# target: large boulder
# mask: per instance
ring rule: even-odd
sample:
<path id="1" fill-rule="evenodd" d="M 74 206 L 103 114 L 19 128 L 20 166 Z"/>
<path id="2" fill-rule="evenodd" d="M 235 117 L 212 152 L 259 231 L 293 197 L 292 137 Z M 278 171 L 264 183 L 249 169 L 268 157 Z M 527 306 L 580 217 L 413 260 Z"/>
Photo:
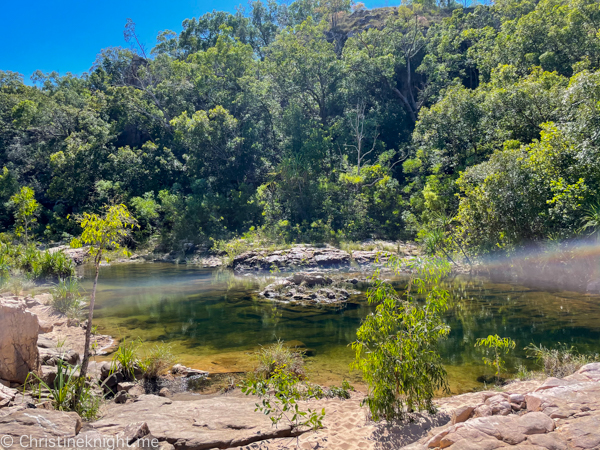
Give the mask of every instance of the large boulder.
<path id="1" fill-rule="evenodd" d="M 37 344 L 39 325 L 37 316 L 25 309 L 25 304 L 21 302 L 5 300 L 0 300 L 0 378 L 15 383 L 24 383 L 29 372 L 37 370 L 39 365 L 39 357 Z"/>

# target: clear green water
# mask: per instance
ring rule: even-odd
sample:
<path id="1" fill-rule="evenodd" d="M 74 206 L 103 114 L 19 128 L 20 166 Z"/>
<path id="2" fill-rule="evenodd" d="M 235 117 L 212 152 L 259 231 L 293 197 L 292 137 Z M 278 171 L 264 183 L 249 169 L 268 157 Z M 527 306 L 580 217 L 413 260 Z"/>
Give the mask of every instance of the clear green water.
<path id="1" fill-rule="evenodd" d="M 280 340 L 299 341 L 315 352 L 307 361 L 311 377 L 315 382 L 336 383 L 345 378 L 355 382 L 361 381 L 357 372 L 350 373 L 349 367 L 353 354 L 349 346 L 361 321 L 371 310 L 362 294 L 353 295 L 350 302 L 342 307 L 305 307 L 272 302 L 259 298 L 256 292 L 265 281 L 251 277 L 236 277 L 229 273 L 181 265 L 156 263 L 152 264 L 124 264 L 102 267 L 95 316 L 100 331 L 121 339 L 142 338 L 148 345 L 157 342 L 170 342 L 180 363 L 213 372 L 244 371 L 252 369 L 256 347 Z M 476 379 L 487 371 L 481 363 L 482 353 L 473 347 L 476 339 L 494 333 L 512 338 L 518 343 L 514 355 L 507 361 L 510 369 L 523 362 L 531 367 L 532 361 L 526 359 L 522 348 L 532 342 L 554 347 L 559 342 L 577 346 L 581 351 L 600 352 L 600 298 L 571 292 L 533 290 L 517 285 L 495 284 L 481 278 L 458 277 L 448 282 L 454 300 L 446 319 L 452 330 L 449 337 L 439 345 L 450 376 L 451 389 L 455 394 L 483 387 Z M 91 288 L 90 273 L 86 268 L 85 289 Z"/>

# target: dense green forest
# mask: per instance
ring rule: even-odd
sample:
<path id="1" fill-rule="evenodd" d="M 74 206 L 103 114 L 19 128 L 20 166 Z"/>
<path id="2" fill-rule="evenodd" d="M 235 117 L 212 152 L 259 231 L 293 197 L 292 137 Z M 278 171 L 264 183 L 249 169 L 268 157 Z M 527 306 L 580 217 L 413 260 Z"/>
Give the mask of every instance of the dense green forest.
<path id="1" fill-rule="evenodd" d="M 0 70 L 0 216 L 0 231 L 15 229 L 14 203 L 8 200 L 24 186 L 31 188 L 40 206 L 33 232 L 39 240 L 60 241 L 80 233 L 77 216 L 117 201 L 127 205 L 139 221 L 133 245 L 157 238 L 164 249 L 181 248 L 183 243 L 207 244 L 212 239 L 227 239 L 255 229 L 277 241 L 321 241 L 417 237 L 433 250 L 448 240 L 475 251 L 489 252 L 552 239 L 568 239 L 586 232 L 585 224 L 599 223 L 600 177 L 600 3 L 596 0 L 497 0 L 495 4 L 465 7 L 450 0 L 437 4 L 425 0 L 404 6 L 368 10 L 346 1 L 298 0 L 290 4 L 256 0 L 235 14 L 215 11 L 183 22 L 181 34 L 164 31 L 151 51 L 139 44 L 132 20 L 126 24 L 124 47 L 102 49 L 89 73 L 81 76 L 35 73 L 29 86 L 18 73 Z"/>

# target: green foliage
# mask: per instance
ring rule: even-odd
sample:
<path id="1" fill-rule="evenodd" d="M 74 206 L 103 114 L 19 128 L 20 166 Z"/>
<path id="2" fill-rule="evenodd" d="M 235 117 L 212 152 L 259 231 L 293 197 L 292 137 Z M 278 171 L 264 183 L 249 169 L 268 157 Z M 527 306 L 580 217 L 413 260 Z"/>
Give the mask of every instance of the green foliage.
<path id="1" fill-rule="evenodd" d="M 558 343 L 557 348 L 551 349 L 547 348 L 542 345 L 536 346 L 533 342 L 524 348 L 528 353 L 528 357 L 534 358 L 542 367 L 544 374 L 549 377 L 563 378 L 574 373 L 585 364 L 599 361 L 599 354 L 591 355 L 580 354 L 573 346 L 569 346 L 565 344 Z"/>
<path id="2" fill-rule="evenodd" d="M 144 377 L 150 379 L 154 379 L 168 372 L 175 363 L 175 355 L 174 355 L 170 344 L 158 343 L 153 345 L 150 349 L 146 351 L 139 364 L 144 373 Z"/>
<path id="3" fill-rule="evenodd" d="M 102 259 L 107 250 L 120 250 L 122 241 L 129 233 L 129 229 L 133 229 L 136 224 L 135 220 L 123 204 L 110 206 L 104 215 L 84 213 L 80 221 L 83 231 L 80 238 L 76 238 L 71 242 L 71 246 L 75 248 L 85 245 L 90 245 L 90 254 L 98 264 Z"/>
<path id="4" fill-rule="evenodd" d="M 296 429 L 307 428 L 316 431 L 323 427 L 322 422 L 325 415 L 325 408 L 319 411 L 308 408 L 304 412 L 297 401 L 314 396 L 312 392 L 304 393 L 298 389 L 298 379 L 295 374 L 284 365 L 276 367 L 267 379 L 257 378 L 249 380 L 242 386 L 242 392 L 248 395 L 257 395 L 262 402 L 256 404 L 255 411 L 259 411 L 268 416 L 275 427 L 282 421 Z"/>
<path id="5" fill-rule="evenodd" d="M 29 240 L 29 234 L 32 230 L 32 226 L 37 222 L 35 216 L 41 206 L 35 199 L 35 193 L 30 187 L 22 187 L 19 193 L 14 194 L 9 200 L 9 206 L 13 208 L 16 222 L 15 235 L 18 237 L 24 237 L 24 241 L 27 246 Z"/>
<path id="6" fill-rule="evenodd" d="M 69 240 L 83 231 L 76 218 L 81 211 L 100 211 L 104 204 L 126 203 L 138 217 L 140 227 L 127 236 L 128 246 L 157 244 L 165 251 L 242 236 L 253 227 L 277 243 L 403 238 L 418 235 L 429 252 L 453 257 L 470 252 L 503 252 L 553 237 L 570 238 L 592 230 L 584 218 L 600 197 L 598 150 L 600 53 L 597 34 L 600 9 L 596 0 L 519 0 L 461 7 L 460 2 L 420 0 L 397 7 L 351 12 L 351 2 L 300 0 L 290 2 L 256 1 L 234 14 L 216 11 L 184 20 L 181 33 L 162 31 L 150 56 L 144 49 L 102 49 L 88 76 L 35 73 L 35 86 L 25 85 L 20 74 L 0 70 L 0 205 L 12 204 L 18 216 L 0 206 L 0 228 L 13 230 L 27 242 L 32 234 L 51 240 Z M 455 219 L 449 227 L 432 226 L 438 213 Z M 127 23 L 127 39 L 135 38 L 135 24 Z M 20 199 L 21 209 L 10 198 Z"/>
<path id="7" fill-rule="evenodd" d="M 141 369 L 141 362 L 139 353 L 139 349 L 142 344 L 141 338 L 133 341 L 121 342 L 112 357 L 110 373 L 120 372 L 124 377 L 130 381 L 132 381 L 136 379 L 135 371 Z"/>
<path id="8" fill-rule="evenodd" d="M 69 318 L 78 319 L 83 316 L 87 301 L 81 296 L 81 290 L 78 279 L 74 277 L 68 277 L 70 278 L 61 279 L 58 284 L 51 289 L 52 299 L 50 303 L 54 310 L 65 315 Z"/>
<path id="9" fill-rule="evenodd" d="M 128 236 L 129 232 L 137 223 L 123 204 L 108 206 L 103 215 L 84 213 L 79 222 L 83 230 L 80 238 L 73 239 L 71 243 L 72 247 L 79 247 L 83 245 L 90 245 L 89 253 L 93 257 L 95 268 L 95 274 L 91 296 L 89 302 L 84 353 L 80 373 L 80 378 L 85 379 L 89 362 L 91 347 L 91 332 L 93 325 L 93 319 L 96 291 L 100 268 L 100 264 L 105 257 L 108 250 L 119 250 L 123 239 Z M 117 353 L 122 359 L 124 373 L 133 375 L 133 369 L 128 359 L 131 349 L 124 348 L 122 353 Z M 80 387 L 78 397 L 82 395 L 84 390 Z"/>
<path id="10" fill-rule="evenodd" d="M 302 354 L 286 345 L 283 341 L 279 340 L 277 343 L 262 347 L 257 353 L 258 366 L 255 371 L 258 378 L 263 379 L 268 379 L 272 377 L 277 370 L 284 370 L 297 379 L 300 380 L 306 377 Z"/>
<path id="11" fill-rule="evenodd" d="M 71 366 L 59 359 L 56 366 L 57 372 L 54 382 L 49 385 L 47 384 L 33 372 L 28 375 L 24 389 L 28 388 L 33 388 L 34 394 L 41 400 L 43 395 L 47 395 L 51 402 L 54 409 L 60 411 L 75 411 L 84 419 L 89 421 L 94 420 L 99 416 L 99 412 L 103 397 L 94 391 L 94 386 L 78 376 L 79 366 Z M 77 394 L 81 391 L 80 395 Z"/>
<path id="12" fill-rule="evenodd" d="M 497 382 L 499 383 L 500 375 L 505 369 L 505 362 L 502 358 L 502 354 L 507 354 L 516 347 L 515 341 L 509 338 L 502 338 L 497 335 L 490 335 L 486 338 L 478 338 L 475 344 L 476 347 L 484 347 L 493 351 L 493 358 L 483 357 L 484 364 L 488 365 L 494 368 Z"/>
<path id="13" fill-rule="evenodd" d="M 407 266 L 412 271 L 406 291 L 401 295 L 387 282 L 380 279 L 378 272 L 373 275 L 373 284 L 367 293 L 368 303 L 376 305 L 376 311 L 365 319 L 357 331 L 357 340 L 351 345 L 357 354 L 353 366 L 361 371 L 370 391 L 364 401 L 368 407 L 374 420 L 404 418 L 406 414 L 422 410 L 435 411 L 432 399 L 438 389 L 447 390 L 447 375 L 436 347 L 439 340 L 447 336 L 450 328 L 443 322 L 443 314 L 448 308 L 448 292 L 441 287 L 440 281 L 449 271 L 448 263 L 440 259 L 420 260 L 416 259 Z M 400 262 L 392 258 L 389 264 L 396 271 L 401 271 Z"/>
<path id="14" fill-rule="evenodd" d="M 75 270 L 73 261 L 61 251 L 50 252 L 38 250 L 34 244 L 30 244 L 26 246 L 0 242 L 0 273 L 8 277 L 12 273 L 19 276 L 23 275 L 32 280 L 57 280 L 74 276 Z"/>

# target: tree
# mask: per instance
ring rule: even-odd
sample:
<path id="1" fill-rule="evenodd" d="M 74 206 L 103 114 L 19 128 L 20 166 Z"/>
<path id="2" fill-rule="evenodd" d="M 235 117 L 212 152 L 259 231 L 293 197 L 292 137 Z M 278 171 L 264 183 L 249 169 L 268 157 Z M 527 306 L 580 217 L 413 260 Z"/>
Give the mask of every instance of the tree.
<path id="1" fill-rule="evenodd" d="M 106 256 L 105 252 L 109 250 L 116 250 L 120 248 L 122 240 L 129 234 L 129 229 L 135 227 L 136 223 L 124 204 L 110 206 L 103 215 L 84 213 L 80 223 L 83 230 L 81 237 L 70 242 L 72 247 L 90 246 L 90 253 L 95 266 L 95 274 L 89 307 L 83 360 L 80 371 L 80 379 L 85 381 L 89 362 L 91 347 L 90 343 L 97 284 L 99 275 L 100 264 Z M 84 387 L 82 383 L 80 390 Z"/>
<path id="2" fill-rule="evenodd" d="M 423 103 L 423 99 L 419 97 L 419 89 L 423 89 L 423 82 L 415 71 L 420 64 L 426 43 L 425 30 L 420 17 L 422 6 L 414 3 L 410 8 L 403 6 L 398 7 L 398 15 L 390 15 L 385 26 L 380 30 L 376 28 L 371 28 L 349 39 L 344 48 L 343 56 L 349 68 L 349 75 L 358 79 L 357 83 L 366 86 L 383 86 L 401 102 L 409 116 L 413 125 L 417 120 L 419 111 Z"/>
<path id="3" fill-rule="evenodd" d="M 25 243 L 28 243 L 30 229 L 37 221 L 35 216 L 41 205 L 36 201 L 34 191 L 30 188 L 25 186 L 21 188 L 19 193 L 15 194 L 10 198 L 9 202 L 15 210 L 14 214 L 16 222 L 15 234 L 19 237 L 24 236 Z"/>
<path id="4" fill-rule="evenodd" d="M 436 410 L 432 400 L 437 389 L 447 390 L 447 375 L 436 347 L 438 340 L 446 337 L 450 330 L 441 317 L 448 307 L 449 293 L 440 286 L 441 278 L 449 273 L 448 263 L 440 259 L 421 260 L 417 259 L 408 266 L 412 272 L 405 294 L 401 295 L 388 283 L 380 279 L 378 271 L 373 277 L 374 284 L 367 293 L 369 304 L 377 304 L 376 311 L 367 317 L 357 331 L 357 340 L 351 345 L 357 354 L 353 366 L 361 370 L 370 391 L 363 402 L 368 406 L 374 420 L 400 418 L 411 412 L 425 409 L 432 413 Z M 401 268 L 400 261 L 392 260 L 390 264 L 398 274 Z"/>
<path id="5" fill-rule="evenodd" d="M 486 338 L 478 338 L 475 344 L 476 347 L 485 347 L 490 348 L 494 351 L 493 358 L 483 357 L 484 364 L 495 368 L 496 381 L 498 384 L 500 374 L 504 369 L 505 361 L 502 360 L 501 353 L 508 354 L 510 350 L 514 349 L 516 345 L 515 341 L 510 338 L 501 338 L 497 334 L 493 335 L 490 335 Z"/>
<path id="6" fill-rule="evenodd" d="M 354 149 L 357 154 L 357 172 L 360 177 L 361 164 L 365 158 L 376 150 L 377 140 L 379 133 L 375 131 L 371 148 L 365 152 L 364 145 L 364 141 L 366 137 L 365 122 L 365 103 L 363 100 L 359 100 L 355 110 L 349 115 L 349 119 L 351 132 L 355 140 L 355 144 L 347 144 L 346 146 Z"/>

